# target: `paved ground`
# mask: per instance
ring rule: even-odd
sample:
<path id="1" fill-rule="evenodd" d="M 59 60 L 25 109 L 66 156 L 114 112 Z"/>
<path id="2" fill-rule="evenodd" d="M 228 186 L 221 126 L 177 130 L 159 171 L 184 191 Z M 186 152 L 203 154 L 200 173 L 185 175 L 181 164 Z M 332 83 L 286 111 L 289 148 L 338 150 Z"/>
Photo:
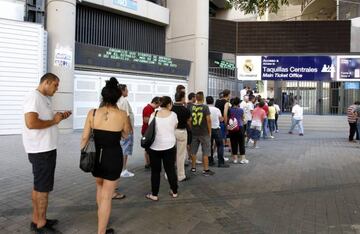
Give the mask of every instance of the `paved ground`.
<path id="1" fill-rule="evenodd" d="M 180 184 L 179 197 L 175 200 L 166 195 L 169 187 L 166 180 L 161 181 L 160 202 L 152 202 L 145 199 L 144 195 L 150 191 L 150 173 L 144 170 L 142 151 L 138 149 L 130 160 L 130 169 L 136 173 L 135 177 L 121 180 L 122 191 L 128 196 L 125 200 L 114 201 L 110 224 L 119 233 L 278 233 L 360 233 L 360 145 L 346 142 L 347 130 L 335 132 L 323 130 L 320 132 L 305 128 L 305 136 L 288 135 L 286 129 L 281 129 L 274 139 L 259 142 L 260 149 L 247 149 L 247 155 L 250 162 L 247 166 L 233 165 L 228 169 L 214 168 L 216 175 L 212 177 L 205 177 L 199 173 L 191 176 L 191 180 Z M 55 189 L 51 196 L 48 216 L 58 218 L 61 223 L 59 230 L 64 233 L 96 233 L 97 220 L 96 215 L 94 178 L 78 170 L 80 132 L 67 135 L 61 135 L 56 174 Z M 32 183 L 31 167 L 23 150 L 20 136 L 0 136 L 0 233 L 29 233 L 29 226 L 31 209 L 30 194 Z"/>

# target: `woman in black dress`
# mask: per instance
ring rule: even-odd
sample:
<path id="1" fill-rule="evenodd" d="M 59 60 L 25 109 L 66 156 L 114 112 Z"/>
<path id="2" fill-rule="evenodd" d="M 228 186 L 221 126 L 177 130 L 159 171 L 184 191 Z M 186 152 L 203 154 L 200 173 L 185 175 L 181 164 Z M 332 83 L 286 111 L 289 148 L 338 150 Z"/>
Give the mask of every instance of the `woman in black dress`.
<path id="1" fill-rule="evenodd" d="M 121 95 L 116 78 L 112 78 L 106 82 L 106 86 L 102 90 L 102 106 L 98 109 L 90 110 L 87 116 L 81 141 L 81 150 L 87 143 L 91 133 L 91 129 L 93 129 L 94 137 L 96 148 L 96 161 L 94 170 L 92 173 L 96 180 L 96 185 L 97 191 L 96 198 L 98 209 L 98 234 L 110 234 L 115 232 L 112 228 L 106 230 L 111 210 L 111 203 L 113 194 L 119 177 L 122 170 L 123 158 L 120 142 L 121 137 L 126 137 L 130 130 L 130 124 L 127 117 L 126 112 L 119 110 L 117 106 L 117 102 Z"/>

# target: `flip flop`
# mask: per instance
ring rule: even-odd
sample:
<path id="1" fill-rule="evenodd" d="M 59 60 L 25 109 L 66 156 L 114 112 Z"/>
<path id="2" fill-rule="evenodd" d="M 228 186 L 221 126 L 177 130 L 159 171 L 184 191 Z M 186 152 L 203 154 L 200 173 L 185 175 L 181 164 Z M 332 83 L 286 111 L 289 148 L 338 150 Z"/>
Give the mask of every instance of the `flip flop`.
<path id="1" fill-rule="evenodd" d="M 146 196 L 145 197 L 150 200 L 153 201 L 159 201 L 159 198 L 156 196 L 151 195 L 153 194 L 146 194 Z"/>
<path id="2" fill-rule="evenodd" d="M 126 195 L 119 193 L 115 192 L 117 193 L 114 193 L 114 195 L 112 197 L 113 200 L 120 200 L 125 198 L 126 196 Z"/>
<path id="3" fill-rule="evenodd" d="M 178 194 L 174 194 L 170 189 L 169 194 L 172 198 L 177 198 L 178 196 Z"/>

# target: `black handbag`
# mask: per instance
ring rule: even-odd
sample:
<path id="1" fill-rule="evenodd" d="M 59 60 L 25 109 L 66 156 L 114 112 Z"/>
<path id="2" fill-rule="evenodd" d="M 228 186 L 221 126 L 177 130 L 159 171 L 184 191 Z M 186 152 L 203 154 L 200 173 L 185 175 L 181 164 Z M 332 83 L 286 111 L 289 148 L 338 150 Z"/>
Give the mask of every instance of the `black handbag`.
<path id="1" fill-rule="evenodd" d="M 158 111 L 156 111 L 155 114 L 154 118 L 150 124 L 149 125 L 142 138 L 141 139 L 141 147 L 146 149 L 150 148 L 150 147 L 153 143 L 155 139 L 156 129 L 156 116 Z"/>
<path id="2" fill-rule="evenodd" d="M 81 149 L 80 164 L 79 166 L 81 170 L 82 170 L 85 172 L 93 172 L 95 164 L 96 156 L 96 151 L 94 138 L 93 127 L 91 128 L 91 132 L 88 143 L 87 143 L 83 149 Z M 93 122 L 94 120 L 96 109 L 95 109 L 93 113 Z"/>

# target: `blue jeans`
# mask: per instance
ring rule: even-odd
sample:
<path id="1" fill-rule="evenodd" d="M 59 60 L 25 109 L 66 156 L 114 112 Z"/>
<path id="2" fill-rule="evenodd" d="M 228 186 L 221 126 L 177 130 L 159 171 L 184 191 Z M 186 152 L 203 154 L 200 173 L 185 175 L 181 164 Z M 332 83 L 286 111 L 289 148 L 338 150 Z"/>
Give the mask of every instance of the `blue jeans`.
<path id="1" fill-rule="evenodd" d="M 246 124 L 246 135 L 248 138 L 249 140 L 250 136 L 250 129 L 252 120 L 248 120 Z"/>
<path id="2" fill-rule="evenodd" d="M 272 134 L 275 130 L 275 119 L 270 119 L 268 120 L 270 132 L 271 136 Z"/>
<path id="3" fill-rule="evenodd" d="M 223 158 L 224 152 L 224 148 L 223 141 L 220 129 L 212 129 L 211 134 L 211 154 L 209 157 L 209 162 L 212 163 L 214 162 L 213 155 L 213 144 L 215 140 L 215 143 L 217 148 L 217 152 L 218 162 L 219 165 L 224 164 L 224 156 Z"/>
<path id="4" fill-rule="evenodd" d="M 224 122 L 220 122 L 221 135 L 222 139 L 226 139 L 225 140 L 227 139 L 227 135 L 226 124 Z"/>
<path id="5" fill-rule="evenodd" d="M 297 124 L 299 128 L 299 134 L 303 134 L 304 132 L 303 125 L 303 121 L 301 120 L 295 120 L 293 117 L 292 120 L 292 124 L 290 129 L 289 132 L 292 132 Z"/>
<path id="6" fill-rule="evenodd" d="M 266 117 L 263 122 L 263 138 L 265 139 L 267 136 L 268 120 Z"/>

